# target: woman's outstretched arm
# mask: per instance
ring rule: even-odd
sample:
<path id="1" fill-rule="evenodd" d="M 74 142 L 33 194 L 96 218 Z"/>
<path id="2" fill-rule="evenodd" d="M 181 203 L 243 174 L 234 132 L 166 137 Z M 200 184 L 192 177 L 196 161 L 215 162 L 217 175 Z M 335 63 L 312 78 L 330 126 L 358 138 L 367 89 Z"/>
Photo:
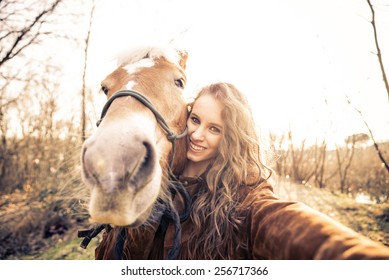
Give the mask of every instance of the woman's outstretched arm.
<path id="1" fill-rule="evenodd" d="M 296 202 L 288 202 L 280 200 L 273 192 L 272 186 L 265 183 L 249 193 L 243 203 L 250 207 L 248 212 L 248 231 L 249 245 L 252 249 L 253 258 L 281 259 L 389 259 L 389 247 L 369 239 L 323 214 L 313 209 L 302 203 Z"/>

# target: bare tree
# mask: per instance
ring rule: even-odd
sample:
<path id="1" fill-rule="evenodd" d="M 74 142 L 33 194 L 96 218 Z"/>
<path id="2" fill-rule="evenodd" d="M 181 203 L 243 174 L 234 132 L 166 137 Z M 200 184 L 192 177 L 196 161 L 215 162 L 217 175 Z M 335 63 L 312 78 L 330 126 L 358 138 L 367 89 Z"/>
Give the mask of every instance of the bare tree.
<path id="1" fill-rule="evenodd" d="M 292 130 L 290 127 L 288 135 L 289 142 L 289 146 L 291 161 L 291 175 L 294 180 L 301 183 L 308 182 L 313 175 L 314 171 L 312 165 L 309 161 L 313 158 L 311 156 L 311 152 L 306 146 L 306 139 L 302 139 L 300 148 L 296 148 L 294 143 Z"/>
<path id="2" fill-rule="evenodd" d="M 360 115 L 365 125 L 369 132 L 370 138 L 372 139 L 374 146 L 381 161 L 384 165 L 387 171 L 388 173 L 389 171 L 389 165 L 387 161 L 386 161 L 382 152 L 377 142 L 374 137 L 373 133 L 364 117 L 363 116 L 362 112 L 351 103 L 351 102 L 347 95 L 346 97 L 347 101 L 350 106 Z"/>
<path id="3" fill-rule="evenodd" d="M 314 179 L 315 183 L 320 189 L 325 188 L 325 171 L 326 163 L 327 145 L 326 140 L 323 140 L 321 144 L 320 145 L 316 139 L 316 142 L 314 148 Z"/>
<path id="4" fill-rule="evenodd" d="M 351 145 L 347 145 L 342 149 L 337 143 L 336 146 L 336 150 L 337 166 L 338 164 L 337 169 L 339 176 L 340 189 L 341 193 L 345 193 L 346 191 L 348 176 L 348 172 L 351 165 L 354 154 L 355 148 L 355 142 L 353 141 Z"/>
<path id="5" fill-rule="evenodd" d="M 273 133 L 269 133 L 269 138 L 272 150 L 275 151 L 277 158 L 275 162 L 275 166 L 277 174 L 284 176 L 288 175 L 287 172 L 287 161 L 289 154 L 289 150 L 285 148 L 286 137 L 284 132 L 281 136 L 277 136 L 277 135 Z"/>
<path id="6" fill-rule="evenodd" d="M 336 155 L 338 168 L 337 168 L 339 176 L 340 185 L 340 189 L 341 193 L 346 193 L 349 191 L 346 189 L 348 182 L 348 174 L 355 154 L 355 150 L 358 145 L 365 142 L 369 139 L 368 135 L 361 133 L 357 134 L 354 134 L 346 138 L 345 141 L 346 145 L 342 148 L 338 145 L 336 145 Z"/>
<path id="7" fill-rule="evenodd" d="M 0 67 L 8 61 L 19 55 L 23 50 L 36 43 L 43 36 L 50 34 L 50 31 L 44 28 L 47 22 L 49 17 L 63 0 L 46 1 L 4 0 L 0 0 L 0 20 L 2 27 L 0 30 Z"/>
<path id="8" fill-rule="evenodd" d="M 378 39 L 378 37 L 375 19 L 375 11 L 371 2 L 371 0 L 367 0 L 367 2 L 372 14 L 372 18 L 371 23 L 373 28 L 374 38 L 376 49 L 376 53 L 379 63 L 383 79 L 388 96 L 388 100 L 389 98 L 389 85 L 384 66 L 382 58 L 382 55 Z"/>
<path id="9" fill-rule="evenodd" d="M 82 94 L 81 115 L 81 141 L 84 141 L 86 138 L 86 98 L 87 100 L 86 93 L 87 95 L 86 88 L 86 82 L 85 78 L 86 78 L 87 67 L 88 55 L 89 43 L 93 18 L 95 7 L 95 1 L 93 0 L 90 14 L 89 23 L 86 39 L 85 37 L 84 61 L 83 73 L 82 90 L 81 96 Z"/>

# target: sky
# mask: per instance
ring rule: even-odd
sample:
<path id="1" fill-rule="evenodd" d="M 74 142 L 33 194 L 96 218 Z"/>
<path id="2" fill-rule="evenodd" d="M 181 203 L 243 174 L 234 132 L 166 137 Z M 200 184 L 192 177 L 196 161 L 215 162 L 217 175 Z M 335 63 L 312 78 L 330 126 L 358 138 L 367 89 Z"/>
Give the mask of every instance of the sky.
<path id="1" fill-rule="evenodd" d="M 96 4 L 89 49 L 87 80 L 90 87 L 97 92 L 102 79 L 115 68 L 112 59 L 117 52 L 129 47 L 145 44 L 170 44 L 188 50 L 186 97 L 193 96 L 200 87 L 211 82 L 223 81 L 233 83 L 248 97 L 257 125 L 263 134 L 272 132 L 280 135 L 291 128 L 296 139 L 312 141 L 325 137 L 330 144 L 337 142 L 354 133 L 368 133 L 361 117 L 346 103 L 346 95 L 362 113 L 378 141 L 389 140 L 389 104 L 375 50 L 370 10 L 365 0 L 275 0 L 271 1 L 237 0 L 192 1 L 178 0 L 116 0 L 112 1 L 100 0 Z M 376 17 L 379 41 L 387 73 L 389 74 L 389 7 L 387 1 L 377 0 Z M 103 104 L 105 100 L 103 95 L 96 95 L 97 104 Z"/>

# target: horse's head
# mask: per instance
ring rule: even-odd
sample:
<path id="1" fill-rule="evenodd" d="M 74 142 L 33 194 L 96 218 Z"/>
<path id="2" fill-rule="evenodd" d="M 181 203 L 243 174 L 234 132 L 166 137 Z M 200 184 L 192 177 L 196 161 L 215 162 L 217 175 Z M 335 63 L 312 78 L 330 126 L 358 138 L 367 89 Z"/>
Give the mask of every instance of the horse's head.
<path id="1" fill-rule="evenodd" d="M 167 134 L 155 113 L 137 97 L 125 95 L 117 98 L 116 92 L 123 90 L 133 90 L 147 98 L 165 121 L 171 131 L 180 135 L 185 129 L 187 114 L 186 104 L 182 95 L 186 80 L 184 71 L 187 57 L 186 52 L 156 48 L 139 49 L 122 61 L 117 69 L 105 78 L 101 85 L 110 103 L 103 112 L 103 117 L 99 126 L 93 135 L 85 141 L 82 150 L 82 177 L 84 182 L 91 187 L 91 195 L 89 205 L 89 212 L 93 222 L 123 226 L 127 225 L 136 226 L 146 221 L 150 214 L 154 204 L 158 197 L 164 195 L 166 189 L 168 165 L 172 156 L 172 142 L 168 139 Z M 185 159 L 185 139 L 176 141 L 174 160 L 172 167 L 173 171 L 183 167 Z"/>

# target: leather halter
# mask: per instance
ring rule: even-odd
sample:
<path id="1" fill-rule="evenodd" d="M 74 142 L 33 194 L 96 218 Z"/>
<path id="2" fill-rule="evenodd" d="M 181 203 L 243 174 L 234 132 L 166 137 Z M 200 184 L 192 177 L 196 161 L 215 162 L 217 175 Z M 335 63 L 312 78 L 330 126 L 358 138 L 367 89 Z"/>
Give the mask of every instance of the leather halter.
<path id="1" fill-rule="evenodd" d="M 170 163 L 170 169 L 173 163 L 175 154 L 175 141 L 182 138 L 186 136 L 188 131 L 187 126 L 182 134 L 177 134 L 172 132 L 164 118 L 162 116 L 149 100 L 145 96 L 140 93 L 133 90 L 120 90 L 112 95 L 107 101 L 103 108 L 100 119 L 99 119 L 96 124 L 98 127 L 107 113 L 110 106 L 115 99 L 121 97 L 128 96 L 133 97 L 136 99 L 149 109 L 154 115 L 158 123 L 163 130 L 166 134 L 167 138 L 172 144 L 172 155 Z"/>

